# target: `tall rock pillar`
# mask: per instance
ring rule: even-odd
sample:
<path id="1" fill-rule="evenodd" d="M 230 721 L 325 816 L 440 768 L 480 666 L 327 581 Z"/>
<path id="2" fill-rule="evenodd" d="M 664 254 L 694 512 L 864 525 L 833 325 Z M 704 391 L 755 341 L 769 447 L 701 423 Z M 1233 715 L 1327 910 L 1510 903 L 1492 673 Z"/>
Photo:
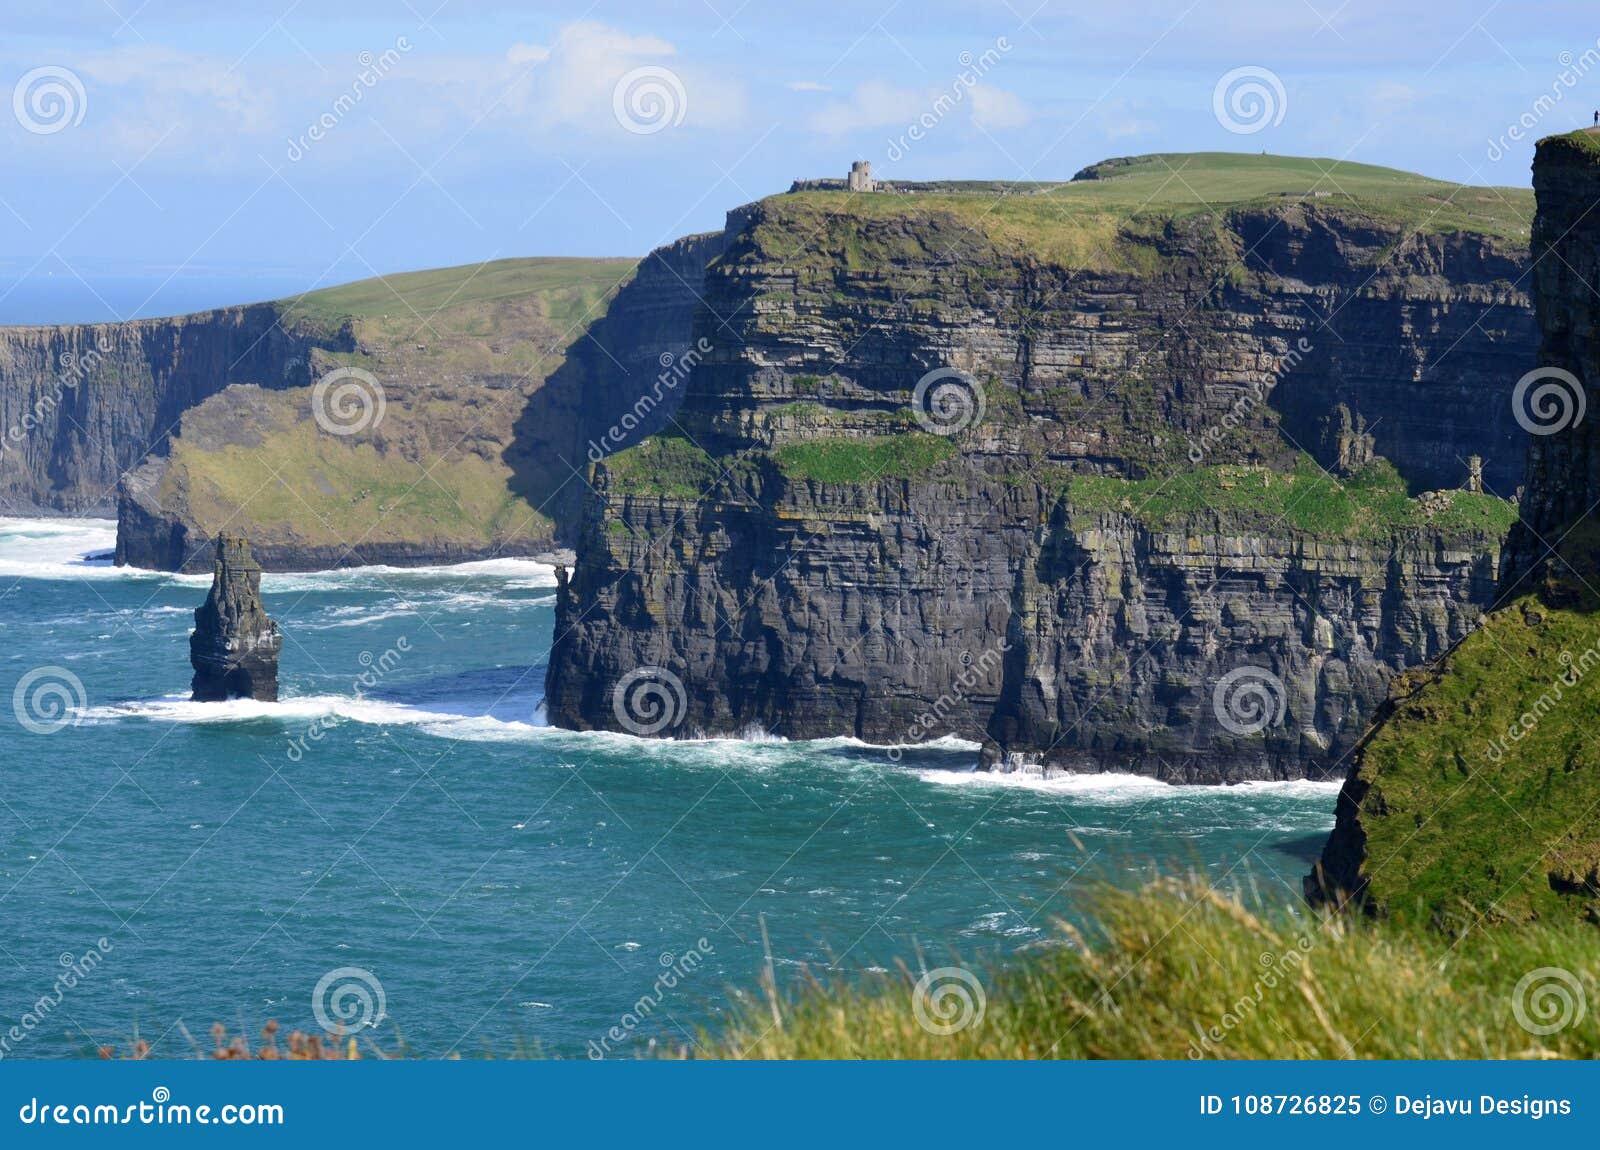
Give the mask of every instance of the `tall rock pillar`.
<path id="1" fill-rule="evenodd" d="M 195 611 L 196 627 L 190 638 L 191 660 L 195 672 L 192 683 L 192 701 L 211 702 L 241 697 L 270 702 L 278 699 L 278 662 L 282 638 L 276 623 L 268 617 L 260 599 L 261 566 L 253 560 L 246 538 L 235 535 L 218 535 L 215 545 L 216 558 L 213 582 L 205 603 Z"/>

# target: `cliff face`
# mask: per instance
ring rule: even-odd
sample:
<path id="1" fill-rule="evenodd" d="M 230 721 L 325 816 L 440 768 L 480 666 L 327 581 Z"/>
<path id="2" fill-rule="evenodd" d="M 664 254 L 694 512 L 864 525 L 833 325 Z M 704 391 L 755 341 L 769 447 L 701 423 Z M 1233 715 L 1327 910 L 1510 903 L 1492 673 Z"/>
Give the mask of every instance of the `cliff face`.
<path id="1" fill-rule="evenodd" d="M 1596 337 L 1596 286 L 1600 284 L 1600 219 L 1593 218 L 1597 189 L 1595 161 L 1600 135 L 1585 133 L 1541 141 L 1533 171 L 1537 206 L 1531 246 L 1535 257 L 1533 288 L 1540 341 L 1537 362 L 1527 362 L 1514 404 L 1531 431 L 1527 456 L 1527 489 L 1518 524 L 1507 541 L 1507 591 L 1528 587 L 1550 567 L 1552 549 L 1560 547 L 1565 533 L 1592 514 L 1600 496 L 1600 416 L 1595 405 L 1595 382 L 1600 379 L 1600 343 Z"/>
<path id="2" fill-rule="evenodd" d="M 1378 705 L 1395 670 L 1436 656 L 1466 633 L 1495 590 L 1494 546 L 1443 545 L 1434 538 L 1391 549 L 1284 536 L 1158 531 L 1120 513 L 1074 517 L 1040 487 L 1015 490 L 975 474 L 964 484 L 897 483 L 842 495 L 826 486 L 752 482 L 740 495 L 707 503 L 598 493 L 612 502 L 579 544 L 580 564 L 560 593 L 546 708 L 567 726 L 617 729 L 614 686 L 636 667 L 664 667 L 687 686 L 675 733 L 763 731 L 799 738 L 850 734 L 874 743 L 913 743 L 951 733 L 986 743 L 986 758 L 1004 768 L 1039 762 L 1051 769 L 1140 771 L 1179 783 L 1320 776 L 1336 768 Z M 1245 700 L 1216 700 L 1217 687 L 1231 672 L 1256 668 L 1283 715 L 1256 728 Z"/>
<path id="3" fill-rule="evenodd" d="M 570 545 L 578 537 L 586 472 L 592 463 L 664 428 L 680 404 L 688 367 L 696 363 L 694 324 L 708 265 L 722 253 L 725 238 L 721 232 L 686 237 L 652 251 L 602 315 L 571 336 L 575 341 L 562 365 L 519 415 L 511 451 L 522 487 L 556 519 L 562 541 Z"/>
<path id="4" fill-rule="evenodd" d="M 1301 448 L 1360 487 L 1375 456 L 1388 457 L 1414 493 L 1461 485 L 1476 454 L 1490 489 L 1510 494 L 1520 477 L 1521 432 L 1504 401 L 1535 341 L 1517 244 L 1470 232 L 1415 234 L 1351 208 L 1297 202 L 1083 227 L 1081 248 L 1015 242 L 1014 226 L 977 223 L 958 198 L 908 196 L 870 210 L 810 192 L 755 204 L 731 216 L 729 247 L 709 271 L 695 335 L 709 344 L 676 416 L 686 435 L 612 457 L 596 468 L 574 571 L 561 587 L 546 702 L 553 722 L 575 728 L 628 729 L 615 688 L 639 667 L 658 668 L 684 685 L 680 720 L 659 734 L 762 729 L 789 737 L 846 735 L 899 744 L 954 734 L 982 741 L 991 764 L 1140 771 L 1184 782 L 1317 775 L 1336 769 L 1370 718 L 1391 676 L 1459 640 L 1494 594 L 1498 538 L 1451 521 L 1454 495 L 1437 495 L 1398 530 L 1323 532 L 1303 513 L 1339 485 L 1300 478 L 1300 500 L 1247 508 L 1161 507 L 1176 494 L 1218 483 L 1222 493 L 1294 472 Z M 1265 691 L 1265 722 L 1247 713 Z M 1156 485 L 1137 498 L 1125 480 Z"/>
<path id="5" fill-rule="evenodd" d="M 250 382 L 274 389 L 307 385 L 312 348 L 349 349 L 347 332 L 315 337 L 283 328 L 276 306 L 266 304 L 223 309 L 185 317 L 114 324 L 0 328 L 0 499 L 16 510 L 41 508 L 82 513 L 111 508 L 120 476 L 152 452 L 160 453 L 183 411 L 235 382 Z"/>
<path id="6" fill-rule="evenodd" d="M 408 566 L 517 555 L 557 556 L 574 535 L 588 443 L 650 391 L 663 368 L 658 357 L 687 347 L 703 267 L 720 249 L 720 235 L 684 239 L 651 254 L 630 272 L 626 261 L 528 260 L 390 277 L 369 299 L 357 284 L 331 291 L 320 312 L 357 312 L 343 321 L 352 338 L 346 355 L 313 354 L 313 376 L 355 368 L 349 384 L 366 407 L 359 427 L 329 433 L 312 387 L 270 394 L 249 386 L 230 388 L 185 412 L 170 451 L 126 475 L 119 492 L 118 562 L 150 569 L 205 571 L 212 562 L 211 538 L 222 526 L 248 531 L 258 560 L 270 570 L 310 570 L 371 564 Z"/>
<path id="7" fill-rule="evenodd" d="M 1563 919 L 1600 923 L 1600 838 L 1593 825 L 1600 798 L 1600 755 L 1593 738 L 1600 716 L 1600 541 L 1594 506 L 1600 494 L 1600 442 L 1594 430 L 1600 395 L 1600 342 L 1595 335 L 1600 306 L 1594 291 L 1600 272 L 1600 134 L 1581 132 L 1540 141 L 1534 165 L 1533 292 L 1541 345 L 1513 377 L 1529 380 L 1513 399 L 1531 429 L 1527 485 L 1520 520 L 1509 536 L 1498 607 L 1445 658 L 1402 678 L 1356 751 L 1338 803 L 1336 826 L 1305 889 L 1315 901 L 1357 900 L 1370 914 L 1420 918 L 1462 931 L 1489 922 Z"/>

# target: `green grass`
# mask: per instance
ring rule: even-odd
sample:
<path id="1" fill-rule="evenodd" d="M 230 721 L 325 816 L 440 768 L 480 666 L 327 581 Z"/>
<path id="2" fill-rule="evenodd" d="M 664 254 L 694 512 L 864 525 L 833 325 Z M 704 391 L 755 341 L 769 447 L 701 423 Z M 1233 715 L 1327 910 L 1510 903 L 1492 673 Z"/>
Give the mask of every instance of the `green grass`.
<path id="1" fill-rule="evenodd" d="M 546 299 L 546 313 L 551 322 L 565 330 L 627 275 L 637 261 L 632 259 L 548 258 L 517 258 L 376 277 L 277 301 L 289 319 L 306 319 L 323 326 L 335 326 L 347 317 L 362 320 L 394 319 L 412 326 L 440 311 L 537 295 Z"/>
<path id="2" fill-rule="evenodd" d="M 1322 538 L 1380 542 L 1399 534 L 1428 528 L 1449 538 L 1501 540 L 1516 518 L 1515 505 L 1496 497 L 1459 491 L 1442 493 L 1432 501 L 1409 497 L 1404 480 L 1387 461 L 1380 460 L 1345 481 L 1336 480 L 1303 453 L 1291 473 L 1228 464 L 1179 470 L 1167 476 L 1138 480 L 1085 475 L 1071 477 L 1066 489 L 1073 509 L 1085 512 L 1124 511 L 1154 529 L 1183 530 L 1214 521 L 1243 529 L 1283 527 Z"/>
<path id="3" fill-rule="evenodd" d="M 511 474 L 492 444 L 463 447 L 477 419 L 507 421 L 514 414 L 463 401 L 440 403 L 392 394 L 382 422 L 369 431 L 343 438 L 325 433 L 313 419 L 310 390 L 272 391 L 235 386 L 185 413 L 157 494 L 165 506 L 186 506 L 191 521 L 208 535 L 227 525 L 252 537 L 310 546 L 395 543 L 486 548 L 498 543 L 538 541 L 549 537 L 551 522 L 510 490 Z"/>
<path id="4" fill-rule="evenodd" d="M 974 232 L 1005 252 L 1021 251 L 1061 266 L 1135 270 L 1157 258 L 1150 246 L 1174 220 L 1217 215 L 1231 208 L 1343 210 L 1404 232 L 1445 233 L 1467 230 L 1522 245 L 1529 235 L 1534 205 L 1530 188 L 1461 186 L 1394 169 L 1327 159 L 1220 153 L 1176 153 L 1134 157 L 1094 166 L 1104 176 L 1052 185 L 1016 185 L 1013 194 L 1000 196 L 987 186 L 971 191 L 938 190 L 908 195 L 853 195 L 843 192 L 806 191 L 765 201 L 791 227 L 814 240 L 813 249 L 854 267 L 908 253 L 923 240 L 895 223 L 913 218 L 934 224 L 946 249 L 963 232 Z M 869 239 L 834 234 L 839 219 L 881 221 L 885 226 Z"/>
<path id="5" fill-rule="evenodd" d="M 781 445 L 772 454 L 782 474 L 789 479 L 844 484 L 865 484 L 881 479 L 905 479 L 925 474 L 957 454 L 956 445 L 948 438 L 920 432 L 909 432 L 896 435 L 809 440 Z"/>
<path id="6" fill-rule="evenodd" d="M 1410 672 L 1391 691 L 1400 698 L 1391 717 L 1373 731 L 1358 760 L 1360 780 L 1369 787 L 1360 805 L 1367 841 L 1364 872 L 1370 909 L 1389 918 L 1434 920 L 1456 930 L 1485 916 L 1491 921 L 1600 920 L 1600 745 L 1600 616 L 1592 603 L 1551 606 L 1541 591 L 1493 612 L 1435 668 Z"/>
<path id="7" fill-rule="evenodd" d="M 344 439 L 322 432 L 311 418 L 312 388 L 273 392 L 234 386 L 185 413 L 158 494 L 164 506 L 185 509 L 191 523 L 207 534 L 228 523 L 257 539 L 309 546 L 337 546 L 356 541 L 480 549 L 546 540 L 552 522 L 515 489 L 516 479 L 504 455 L 528 396 L 563 362 L 566 348 L 608 304 L 612 287 L 629 275 L 635 261 L 608 259 L 513 259 L 369 279 L 278 302 L 286 323 L 326 333 L 350 324 L 359 350 L 315 353 L 314 378 L 336 365 L 362 368 L 379 379 L 388 405 L 381 425 Z"/>
<path id="8" fill-rule="evenodd" d="M 605 464 L 614 491 L 620 494 L 662 497 L 686 500 L 697 500 L 713 485 L 722 473 L 722 469 L 711 456 L 688 439 L 678 436 L 661 435 L 648 438 L 630 448 L 607 457 Z"/>
<path id="9" fill-rule="evenodd" d="M 983 1001 L 981 1018 L 957 997 L 922 996 L 921 1013 L 936 1024 L 970 1021 L 952 1033 L 933 1033 L 918 1021 L 917 971 L 901 970 L 862 984 L 827 983 L 803 974 L 797 984 L 743 996 L 728 1029 L 702 1038 L 711 1057 L 817 1059 L 1077 1059 L 1590 1058 L 1600 1055 L 1600 1018 L 1595 1011 L 1550 1035 L 1534 1035 L 1518 1024 L 1512 1002 L 1521 976 L 1539 968 L 1560 967 L 1591 988 L 1600 974 L 1600 931 L 1571 924 L 1478 931 L 1458 941 L 1433 931 L 1280 910 L 1255 913 L 1239 900 L 1197 885 L 1166 883 L 1135 892 L 1103 892 L 1094 905 L 1095 933 L 1086 937 L 1065 929 L 1057 947 L 1029 952 L 1002 967 L 971 966 L 977 986 L 964 986 L 970 1002 Z M 947 977 L 934 985 L 962 986 Z M 1533 1023 L 1547 1018 L 1524 1010 Z"/>
<path id="10" fill-rule="evenodd" d="M 1540 148 L 1561 149 L 1575 152 L 1590 160 L 1600 157 L 1600 133 L 1591 128 L 1580 128 L 1571 132 L 1547 138 L 1539 142 Z"/>

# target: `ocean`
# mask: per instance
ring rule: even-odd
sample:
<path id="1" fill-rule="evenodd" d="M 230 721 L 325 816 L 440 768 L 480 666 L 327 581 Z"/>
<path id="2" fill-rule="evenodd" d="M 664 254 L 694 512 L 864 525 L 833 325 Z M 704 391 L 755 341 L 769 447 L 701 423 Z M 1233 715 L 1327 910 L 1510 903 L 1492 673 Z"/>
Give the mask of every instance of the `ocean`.
<path id="1" fill-rule="evenodd" d="M 269 1019 L 287 1030 L 347 1022 L 371 1048 L 429 1056 L 526 1055 L 631 1057 L 657 1043 L 692 1045 L 741 992 L 758 991 L 768 951 L 780 990 L 795 985 L 804 967 L 839 978 L 873 980 L 896 968 L 961 963 L 983 970 L 1029 948 L 1066 944 L 1059 922 L 1080 922 L 1095 888 L 1188 871 L 1288 903 L 1332 823 L 1337 785 L 1307 782 L 1183 789 L 1128 775 L 1045 780 L 976 773 L 977 746 L 951 740 L 898 755 L 848 739 L 796 743 L 759 736 L 669 741 L 559 731 L 546 725 L 540 700 L 553 623 L 554 571 L 533 561 L 265 576 L 263 600 L 284 631 L 281 703 L 190 704 L 187 636 L 210 579 L 113 568 L 107 558 L 116 524 L 101 520 L 0 519 L 0 712 L 6 725 L 0 797 L 0 1057 L 69 1058 L 146 1041 L 155 1057 L 185 1057 L 208 1048 L 213 1024 L 254 1036 Z"/>

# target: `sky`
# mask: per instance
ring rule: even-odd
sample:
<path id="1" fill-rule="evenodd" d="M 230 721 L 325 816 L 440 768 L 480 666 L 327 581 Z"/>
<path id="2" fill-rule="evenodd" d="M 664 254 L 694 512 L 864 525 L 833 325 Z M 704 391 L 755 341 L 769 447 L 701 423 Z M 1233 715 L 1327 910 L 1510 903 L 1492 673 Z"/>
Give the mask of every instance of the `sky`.
<path id="1" fill-rule="evenodd" d="M 61 322 L 155 314 L 282 294 L 385 273 L 523 255 L 639 255 L 680 235 L 719 228 L 728 208 L 785 189 L 794 178 L 842 174 L 859 158 L 887 179 L 974 178 L 1058 180 L 1108 156 L 1202 150 L 1263 151 L 1396 166 L 1454 182 L 1527 186 L 1533 139 L 1589 122 L 1600 103 L 1600 12 L 1579 3 L 1151 0 L 856 0 L 850 3 L 744 0 L 512 3 L 495 0 L 271 0 L 261 3 L 172 0 L 5 0 L 0 23 L 0 153 L 0 322 Z"/>

